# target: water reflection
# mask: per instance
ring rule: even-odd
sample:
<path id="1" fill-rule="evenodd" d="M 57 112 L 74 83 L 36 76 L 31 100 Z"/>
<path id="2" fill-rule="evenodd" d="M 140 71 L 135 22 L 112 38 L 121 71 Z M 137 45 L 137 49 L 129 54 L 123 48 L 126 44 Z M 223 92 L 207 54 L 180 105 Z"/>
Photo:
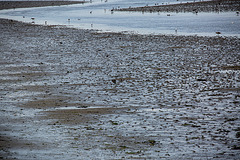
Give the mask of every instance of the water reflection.
<path id="1" fill-rule="evenodd" d="M 172 3 L 181 3 L 185 1 L 170 0 L 166 1 L 152 0 L 148 1 L 138 0 L 133 0 L 130 2 L 127 0 L 110 0 L 106 1 L 98 0 L 84 5 L 80 4 L 68 6 L 46 7 L 9 10 L 1 11 L 0 13 L 0 17 L 13 19 L 31 23 L 33 22 L 37 24 L 50 25 L 68 25 L 66 26 L 87 29 L 94 29 L 106 32 L 106 31 L 123 32 L 132 32 L 142 34 L 167 34 L 190 35 L 200 35 L 215 36 L 217 32 L 224 36 L 236 36 L 240 37 L 240 31 L 238 28 L 240 25 L 240 16 L 237 16 L 236 12 L 210 13 L 169 13 L 163 12 L 153 13 L 131 12 L 115 12 L 111 9 L 115 8 L 134 7 L 139 6 L 152 5 L 161 3 L 165 4 Z M 34 17 L 34 21 L 30 18 Z"/>

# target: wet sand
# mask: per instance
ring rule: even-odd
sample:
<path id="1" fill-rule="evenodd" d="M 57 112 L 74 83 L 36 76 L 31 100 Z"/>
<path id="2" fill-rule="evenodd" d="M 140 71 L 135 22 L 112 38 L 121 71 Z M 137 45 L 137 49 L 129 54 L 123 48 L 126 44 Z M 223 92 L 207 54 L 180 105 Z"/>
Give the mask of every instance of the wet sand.
<path id="1" fill-rule="evenodd" d="M 225 0 L 227 1 L 219 0 L 215 0 L 211 1 L 200 1 L 184 3 L 176 4 L 163 5 L 157 4 L 154 6 L 148 6 L 132 8 L 133 7 L 126 8 L 114 9 L 114 11 L 129 11 L 148 12 L 192 12 L 196 13 L 201 12 L 220 12 L 235 11 L 239 13 L 240 9 L 240 0 Z"/>
<path id="2" fill-rule="evenodd" d="M 217 36 L 213 37 L 158 35 L 136 35 L 116 33 L 98 33 L 92 30 L 82 30 L 57 26 L 44 26 L 27 24 L 10 20 L 0 19 L 0 54 L 0 78 L 1 87 L 0 112 L 0 153 L 2 159 L 135 159 L 238 159 L 240 145 L 239 140 L 240 128 L 239 130 L 240 118 L 239 114 L 240 94 L 239 78 L 240 74 L 240 39 L 235 37 L 225 37 Z"/>

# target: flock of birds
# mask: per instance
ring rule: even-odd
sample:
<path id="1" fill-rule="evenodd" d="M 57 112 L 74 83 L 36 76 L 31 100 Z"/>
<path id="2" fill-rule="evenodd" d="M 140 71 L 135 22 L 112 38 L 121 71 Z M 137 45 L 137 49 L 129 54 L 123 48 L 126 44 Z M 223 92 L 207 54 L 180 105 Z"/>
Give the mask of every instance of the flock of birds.
<path id="1" fill-rule="evenodd" d="M 30 19 L 32 20 L 32 24 L 35 24 L 35 18 L 33 17 Z M 222 33 L 218 31 L 217 30 L 216 35 L 220 35 Z M 113 12 L 115 9 L 116 8 L 112 8 L 110 11 L 111 11 L 112 14 Z M 89 11 L 89 14 L 93 14 L 93 11 Z M 69 17 L 68 22 L 70 24 L 71 19 Z M 178 31 L 176 27 L 175 31 L 176 35 Z M 239 16 L 239 11 L 238 12 L 237 10 L 236 15 Z M 48 25 L 47 21 L 45 21 L 45 25 Z M 106 9 L 104 9 L 105 14 L 106 13 Z M 172 16 L 169 14 L 167 14 L 167 16 Z M 103 1 L 106 2 L 108 2 L 108 0 Z M 157 2 L 155 5 L 159 5 Z M 91 24 L 91 27 L 93 27 L 93 24 Z M 78 18 L 79 21 L 82 19 Z M 128 7 L 131 8 L 131 7 L 132 6 Z M 22 17 L 25 18 L 25 16 Z M 102 1 L 104 0 L 100 0 Z M 120 8 L 119 6 L 118 8 Z M 91 4 L 91 1 L 90 2 Z"/>

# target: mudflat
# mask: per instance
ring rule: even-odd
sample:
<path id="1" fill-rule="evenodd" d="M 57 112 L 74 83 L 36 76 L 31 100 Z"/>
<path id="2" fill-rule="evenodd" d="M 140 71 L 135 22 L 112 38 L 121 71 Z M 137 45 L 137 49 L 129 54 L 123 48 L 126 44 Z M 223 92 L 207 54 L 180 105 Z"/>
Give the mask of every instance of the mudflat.
<path id="1" fill-rule="evenodd" d="M 223 12 L 236 11 L 239 15 L 240 7 L 240 0 L 211 0 L 207 1 L 202 1 L 190 2 L 174 4 L 155 4 L 155 6 L 134 7 L 114 9 L 116 10 L 114 11 L 127 11 L 136 12 L 134 11 L 141 12 L 192 12 L 196 13 L 201 12 Z"/>
<path id="2" fill-rule="evenodd" d="M 36 7 L 52 6 L 65 5 L 78 4 L 85 3 L 85 1 L 0 1 L 0 10 L 5 9 L 23 8 Z"/>
<path id="3" fill-rule="evenodd" d="M 43 26 L 24 23 L 11 20 L 0 19 L 0 51 L 1 55 L 0 62 L 0 99 L 0 142 L 1 159 L 143 159 L 238 159 L 240 146 L 239 140 L 240 136 L 239 120 L 240 88 L 239 82 L 240 72 L 240 39 L 236 37 L 223 37 L 219 36 L 211 37 L 160 35 L 145 35 L 114 33 L 99 33 L 93 30 L 84 30 L 68 28 L 61 26 Z"/>

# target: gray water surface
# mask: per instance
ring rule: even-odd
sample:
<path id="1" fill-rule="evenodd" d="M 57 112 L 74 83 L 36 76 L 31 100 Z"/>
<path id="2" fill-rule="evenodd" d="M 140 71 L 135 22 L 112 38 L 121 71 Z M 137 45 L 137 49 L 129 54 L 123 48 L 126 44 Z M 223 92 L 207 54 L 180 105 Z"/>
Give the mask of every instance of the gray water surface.
<path id="1" fill-rule="evenodd" d="M 70 27 L 85 29 L 91 29 L 98 30 L 102 32 L 128 32 L 140 34 L 167 34 L 190 35 L 215 36 L 217 32 L 221 32 L 221 35 L 226 36 L 235 36 L 240 37 L 240 17 L 234 12 L 227 12 L 215 13 L 211 12 L 207 13 L 200 13 L 196 14 L 192 13 L 168 13 L 164 12 L 156 13 L 128 12 L 111 12 L 111 9 L 116 8 L 134 7 L 159 4 L 185 3 L 190 1 L 162 0 L 151 0 L 147 1 L 141 0 L 106 0 L 108 1 L 100 0 L 94 0 L 92 3 L 71 5 L 67 6 L 46 7 L 4 10 L 0 11 L 0 17 L 5 18 L 12 19 L 25 22 L 48 25 L 66 25 Z M 34 17 L 34 20 L 30 19 Z"/>

